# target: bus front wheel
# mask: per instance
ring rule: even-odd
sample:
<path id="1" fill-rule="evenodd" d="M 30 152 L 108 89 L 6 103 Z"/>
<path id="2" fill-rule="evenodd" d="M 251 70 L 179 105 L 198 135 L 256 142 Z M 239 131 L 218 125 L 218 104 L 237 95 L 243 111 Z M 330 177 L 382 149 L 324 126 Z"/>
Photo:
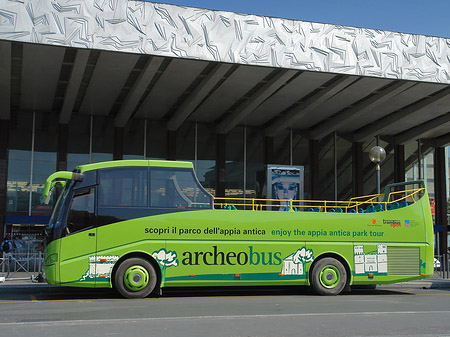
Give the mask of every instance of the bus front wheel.
<path id="1" fill-rule="evenodd" d="M 312 271 L 311 279 L 311 283 L 314 289 L 318 294 L 323 295 L 337 295 L 342 292 L 345 287 L 347 283 L 347 272 L 345 268 L 341 262 L 334 258 L 328 257 L 320 260 L 316 263 Z"/>
<path id="2" fill-rule="evenodd" d="M 157 281 L 157 276 L 154 268 L 150 262 L 142 258 L 129 258 L 120 264 L 115 275 L 115 286 L 118 292 L 123 296 L 127 298 L 143 298 L 149 295 L 155 288 Z"/>

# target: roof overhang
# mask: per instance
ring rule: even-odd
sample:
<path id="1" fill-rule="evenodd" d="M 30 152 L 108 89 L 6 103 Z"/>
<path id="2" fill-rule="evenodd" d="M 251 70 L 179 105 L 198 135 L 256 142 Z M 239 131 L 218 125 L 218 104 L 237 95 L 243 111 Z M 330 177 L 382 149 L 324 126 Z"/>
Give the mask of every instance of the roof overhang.
<path id="1" fill-rule="evenodd" d="M 442 145 L 449 139 L 450 113 L 450 39 L 258 16 L 138 1 L 92 2 L 76 1 L 56 2 L 32 0 L 21 2 L 0 0 L 0 118 L 8 120 L 11 110 L 57 112 L 61 123 L 68 123 L 74 113 L 113 117 L 117 127 L 123 127 L 132 117 L 167 121 L 168 130 L 177 130 L 183 123 L 191 121 L 214 124 L 217 132 L 225 134 L 238 125 L 244 125 L 265 128 L 266 135 L 274 136 L 287 129 L 292 129 L 312 139 L 321 139 L 334 132 L 345 134 L 348 139 L 360 142 L 377 135 L 389 136 L 396 145 L 420 138 L 434 138 Z"/>

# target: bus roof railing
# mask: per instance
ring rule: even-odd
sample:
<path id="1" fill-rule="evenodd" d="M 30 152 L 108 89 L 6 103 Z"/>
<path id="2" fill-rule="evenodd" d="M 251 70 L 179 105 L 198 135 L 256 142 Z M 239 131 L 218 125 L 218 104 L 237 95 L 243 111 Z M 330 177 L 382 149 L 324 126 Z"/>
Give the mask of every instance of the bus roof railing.
<path id="1" fill-rule="evenodd" d="M 370 213 L 396 209 L 405 207 L 418 201 L 425 191 L 425 187 L 396 191 L 392 191 L 387 194 L 377 194 L 359 197 L 354 197 L 347 201 L 309 200 L 275 199 L 251 198 L 223 197 L 214 197 L 214 208 L 233 210 L 241 209 L 257 211 L 266 210 L 279 210 L 340 213 Z M 388 187 L 396 187 L 406 184 L 395 184 L 396 186 L 391 185 Z"/>

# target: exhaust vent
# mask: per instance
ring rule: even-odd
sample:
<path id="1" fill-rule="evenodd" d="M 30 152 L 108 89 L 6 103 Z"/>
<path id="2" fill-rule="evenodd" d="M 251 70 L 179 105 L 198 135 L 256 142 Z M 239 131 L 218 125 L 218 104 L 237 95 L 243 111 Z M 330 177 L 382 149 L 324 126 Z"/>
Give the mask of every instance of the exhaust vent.
<path id="1" fill-rule="evenodd" d="M 420 247 L 392 247 L 388 246 L 388 275 L 420 275 Z"/>

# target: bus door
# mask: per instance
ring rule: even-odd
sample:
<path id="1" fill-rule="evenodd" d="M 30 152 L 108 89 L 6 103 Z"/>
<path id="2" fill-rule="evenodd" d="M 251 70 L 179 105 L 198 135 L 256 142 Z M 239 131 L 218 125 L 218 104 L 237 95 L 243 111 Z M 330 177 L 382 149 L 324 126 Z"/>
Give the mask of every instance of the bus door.
<path id="1" fill-rule="evenodd" d="M 94 225 L 95 203 L 95 187 L 88 187 L 75 190 L 72 199 L 67 216 L 65 232 L 61 241 L 60 262 L 60 280 L 62 284 L 77 282 L 77 286 L 86 286 L 90 287 L 95 286 L 96 276 L 96 264 L 97 230 Z"/>

